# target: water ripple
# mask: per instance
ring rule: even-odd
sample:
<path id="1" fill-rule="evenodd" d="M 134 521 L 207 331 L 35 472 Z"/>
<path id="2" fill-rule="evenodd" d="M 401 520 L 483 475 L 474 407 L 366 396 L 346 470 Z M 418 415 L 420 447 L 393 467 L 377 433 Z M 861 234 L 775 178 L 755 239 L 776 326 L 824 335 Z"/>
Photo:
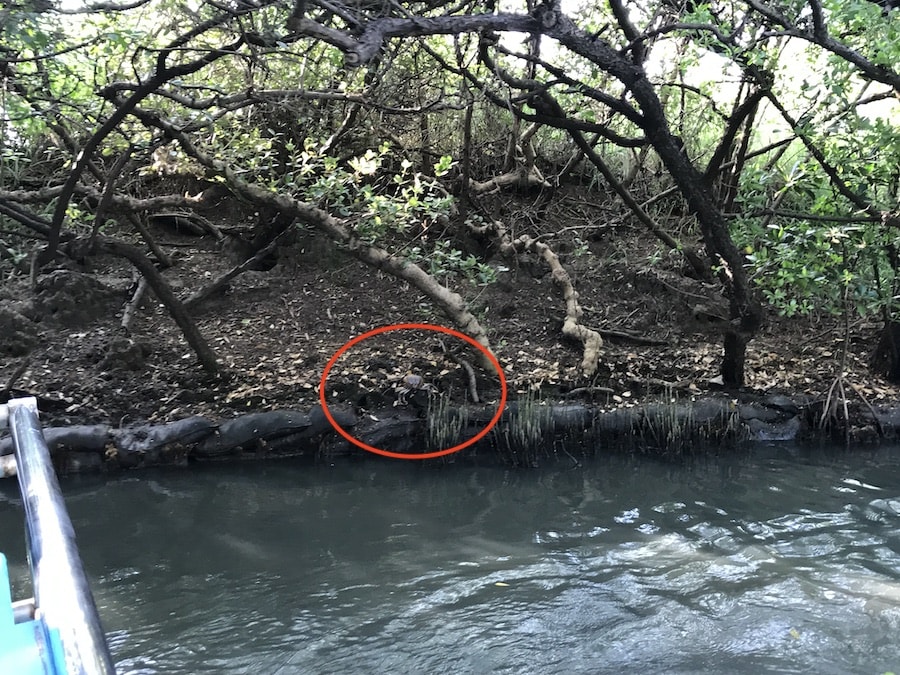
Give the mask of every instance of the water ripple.
<path id="1" fill-rule="evenodd" d="M 340 467 L 280 466 L 155 475 L 151 481 L 119 480 L 73 488 L 72 513 L 120 674 L 464 673 L 481 674 L 778 672 L 881 673 L 899 668 L 895 638 L 900 628 L 900 462 L 889 453 L 878 459 L 810 458 L 798 452 L 784 460 L 775 449 L 771 458 L 730 457 L 677 467 L 621 458 L 559 471 L 509 472 L 468 468 L 428 471 L 385 463 Z M 13 499 L 0 499 L 0 535 L 10 550 L 21 544 L 20 522 Z"/>

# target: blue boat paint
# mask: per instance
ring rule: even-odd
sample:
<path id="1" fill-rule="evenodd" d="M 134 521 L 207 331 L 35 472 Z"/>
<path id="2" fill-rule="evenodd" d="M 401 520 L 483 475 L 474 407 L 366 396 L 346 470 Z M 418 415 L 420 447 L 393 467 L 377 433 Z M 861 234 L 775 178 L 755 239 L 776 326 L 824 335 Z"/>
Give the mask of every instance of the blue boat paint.
<path id="1" fill-rule="evenodd" d="M 0 673 L 63 675 L 115 675 L 115 670 L 93 597 L 76 547 L 74 530 L 65 505 L 39 421 L 36 400 L 32 398 L 15 399 L 0 407 L 0 426 L 8 425 L 12 434 L 18 481 L 24 504 L 26 537 L 35 597 L 30 615 L 19 620 L 10 595 L 7 563 L 4 556 L 0 581 Z"/>
<path id="2" fill-rule="evenodd" d="M 0 553 L 0 672 L 19 675 L 68 675 L 58 630 L 49 628 L 40 617 L 17 621 L 11 594 L 7 560 L 4 554 Z"/>

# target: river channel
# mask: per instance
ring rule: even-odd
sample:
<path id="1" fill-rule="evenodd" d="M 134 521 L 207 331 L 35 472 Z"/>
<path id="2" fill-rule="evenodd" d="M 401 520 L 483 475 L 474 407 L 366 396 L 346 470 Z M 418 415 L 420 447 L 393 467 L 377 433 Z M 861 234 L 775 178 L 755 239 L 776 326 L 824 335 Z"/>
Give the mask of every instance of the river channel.
<path id="1" fill-rule="evenodd" d="M 900 447 L 845 453 L 772 446 L 674 464 L 637 457 L 601 457 L 578 466 L 561 461 L 548 468 L 509 470 L 460 464 L 441 466 L 376 458 L 319 465 L 290 460 L 64 479 L 63 488 L 120 674 L 463 673 L 881 673 L 900 670 Z M 15 480 L 0 482 L 0 547 L 9 557 L 15 597 L 28 593 L 19 498 Z"/>

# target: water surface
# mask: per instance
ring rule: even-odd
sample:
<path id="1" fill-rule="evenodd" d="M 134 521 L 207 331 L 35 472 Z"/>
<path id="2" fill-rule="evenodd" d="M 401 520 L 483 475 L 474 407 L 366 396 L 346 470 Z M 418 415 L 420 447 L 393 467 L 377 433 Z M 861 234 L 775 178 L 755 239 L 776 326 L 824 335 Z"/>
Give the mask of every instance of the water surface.
<path id="1" fill-rule="evenodd" d="M 639 458 L 612 457 L 536 470 L 441 466 L 378 459 L 319 466 L 292 460 L 64 480 L 64 489 L 83 556 L 120 673 L 516 673 L 699 673 L 714 672 L 883 673 L 900 667 L 900 448 L 838 454 L 772 447 L 678 466 Z M 18 597 L 26 593 L 20 507 L 14 481 L 0 483 L 0 548 L 10 556 Z"/>

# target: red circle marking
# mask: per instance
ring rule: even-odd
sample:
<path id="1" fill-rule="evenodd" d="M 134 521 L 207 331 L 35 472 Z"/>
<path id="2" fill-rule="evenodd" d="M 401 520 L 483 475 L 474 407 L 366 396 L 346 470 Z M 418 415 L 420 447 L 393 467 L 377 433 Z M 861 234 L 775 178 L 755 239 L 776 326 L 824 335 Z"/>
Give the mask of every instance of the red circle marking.
<path id="1" fill-rule="evenodd" d="M 421 323 L 405 323 L 388 325 L 377 328 L 353 338 L 336 351 L 325 367 L 319 385 L 319 397 L 325 416 L 339 434 L 354 445 L 373 453 L 393 458 L 421 460 L 449 455 L 459 451 L 479 441 L 499 422 L 507 400 L 507 384 L 502 368 L 494 355 L 486 348 L 471 337 L 455 330 L 441 326 Z M 485 355 L 496 370 L 499 377 L 501 388 L 501 397 L 496 413 L 484 429 L 463 443 L 444 449 L 421 454 L 398 453 L 368 445 L 350 434 L 337 423 L 329 410 L 326 398 L 326 380 L 332 368 L 340 357 L 352 347 L 364 340 L 379 334 L 401 330 L 427 330 L 443 333 L 465 341 L 479 350 Z"/>

